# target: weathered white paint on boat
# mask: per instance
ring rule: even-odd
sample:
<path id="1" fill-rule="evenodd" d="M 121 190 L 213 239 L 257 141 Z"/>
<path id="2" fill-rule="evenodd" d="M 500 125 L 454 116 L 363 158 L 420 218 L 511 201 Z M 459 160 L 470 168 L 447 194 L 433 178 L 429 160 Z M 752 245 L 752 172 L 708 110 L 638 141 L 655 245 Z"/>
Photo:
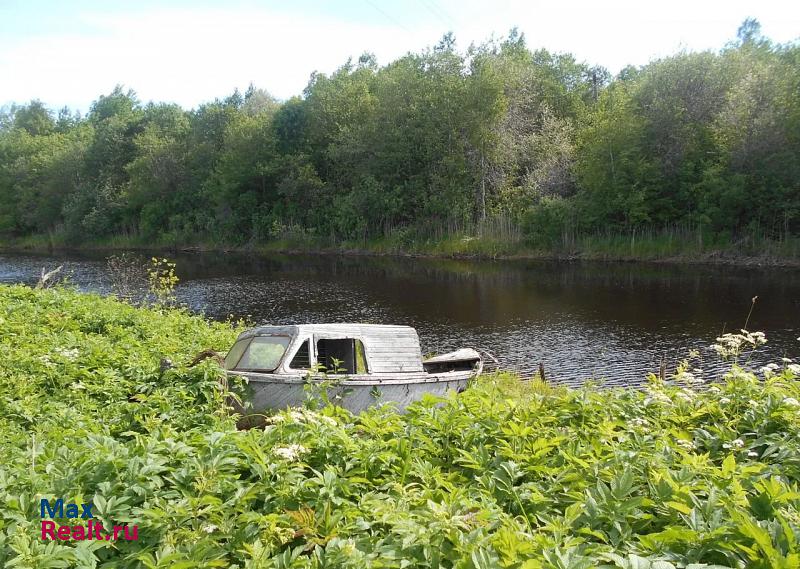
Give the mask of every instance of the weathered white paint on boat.
<path id="1" fill-rule="evenodd" d="M 243 332 L 236 341 L 259 336 L 287 336 L 291 340 L 277 367 L 268 373 L 230 369 L 229 373 L 242 376 L 248 379 L 250 412 L 258 412 L 302 405 L 310 399 L 327 400 L 357 413 L 370 406 L 383 403 L 392 404 L 400 411 L 427 393 L 438 396 L 466 389 L 469 379 L 482 372 L 482 360 L 476 350 L 466 349 L 433 359 L 437 366 L 452 364 L 462 369 L 429 373 L 423 364 L 418 336 L 413 328 L 406 326 L 359 324 L 316 324 L 288 326 L 264 326 Z M 309 362 L 312 371 L 317 363 L 317 341 L 347 339 L 360 340 L 363 344 L 367 373 L 324 374 L 292 369 L 289 364 L 308 340 L 310 349 Z"/>
<path id="2" fill-rule="evenodd" d="M 461 361 L 481 360 L 480 354 L 475 350 L 471 348 L 463 348 L 452 352 L 432 357 L 425 360 L 423 364 L 443 363 L 447 363 Z"/>
<path id="3" fill-rule="evenodd" d="M 328 401 L 356 413 L 374 405 L 383 403 L 390 404 L 401 410 L 427 393 L 438 396 L 446 396 L 449 391 L 460 391 L 465 389 L 472 373 L 458 372 L 449 372 L 450 378 L 441 373 L 436 377 L 420 377 L 397 380 L 370 381 L 355 379 L 338 382 L 320 379 L 296 379 L 272 375 L 242 374 L 247 377 L 252 391 L 249 401 L 254 412 L 300 406 L 312 399 L 322 402 Z"/>

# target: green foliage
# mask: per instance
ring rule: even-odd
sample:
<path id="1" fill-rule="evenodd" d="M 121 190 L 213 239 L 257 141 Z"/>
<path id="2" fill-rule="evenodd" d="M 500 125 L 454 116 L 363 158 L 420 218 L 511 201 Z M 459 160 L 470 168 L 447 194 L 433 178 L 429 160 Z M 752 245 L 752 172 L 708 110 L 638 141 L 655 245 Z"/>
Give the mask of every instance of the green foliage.
<path id="1" fill-rule="evenodd" d="M 175 273 L 176 263 L 172 262 L 165 258 L 160 258 L 152 257 L 147 272 L 149 287 L 149 291 L 157 304 L 164 305 L 174 303 L 174 291 L 179 279 Z"/>
<path id="2" fill-rule="evenodd" d="M 487 242 L 462 248 L 465 253 L 514 249 L 520 230 L 533 246 L 573 254 L 581 242 L 612 233 L 624 240 L 653 228 L 693 227 L 707 243 L 752 244 L 754 236 L 781 252 L 800 234 L 800 45 L 775 45 L 762 36 L 757 21 L 746 20 L 733 41 L 718 52 L 678 53 L 610 77 L 608 71 L 576 61 L 572 55 L 529 49 L 519 32 L 460 51 L 448 34 L 436 46 L 380 66 L 369 53 L 327 75 L 315 72 L 301 96 L 280 103 L 255 86 L 188 111 L 169 104 L 141 104 L 134 92 L 119 87 L 97 99 L 85 119 L 63 110 L 56 117 L 38 100 L 0 114 L 0 236 L 9 239 L 46 234 L 52 244 L 123 240 L 129 244 L 322 245 L 362 244 L 377 241 L 404 243 L 409 235 L 439 234 L 441 250 L 453 250 L 451 240 L 474 236 Z M 510 220 L 512 240 L 495 242 L 478 229 L 497 220 Z"/>
<path id="3" fill-rule="evenodd" d="M 550 247 L 557 246 L 564 241 L 563 229 L 570 227 L 570 222 L 574 217 L 568 201 L 559 197 L 545 197 L 533 208 L 527 213 L 523 221 L 526 233 L 534 243 Z"/>
<path id="4" fill-rule="evenodd" d="M 356 416 L 334 407 L 289 410 L 270 417 L 265 428 L 237 432 L 233 418 L 224 412 L 218 369 L 210 360 L 190 369 L 185 364 L 199 349 L 227 349 L 239 331 L 233 325 L 209 322 L 179 310 L 157 311 L 63 289 L 37 291 L 21 286 L 1 286 L 0 291 L 0 357 L 0 446 L 4 459 L 0 472 L 0 565 L 7 567 L 286 567 L 631 568 L 720 567 L 791 568 L 800 562 L 796 536 L 800 530 L 800 389 L 794 364 L 779 366 L 763 380 L 735 366 L 722 382 L 699 391 L 683 386 L 691 378 L 685 371 L 669 384 L 653 378 L 645 390 L 559 389 L 501 374 L 484 377 L 465 392 L 443 401 L 430 398 L 412 406 L 404 416 L 380 407 Z M 102 521 L 138 524 L 139 541 L 47 543 L 40 540 L 38 500 L 43 497 L 92 502 Z M 177 366 L 163 371 L 158 362 L 168 356 Z"/>
<path id="5" fill-rule="evenodd" d="M 756 228 L 773 239 L 784 239 L 797 234 L 800 222 L 797 216 L 798 182 L 797 157 L 800 151 L 795 131 L 799 99 L 790 93 L 800 79 L 796 68 L 791 68 L 799 49 L 797 45 L 775 46 L 765 39 L 753 40 L 758 28 L 751 25 L 740 45 L 729 47 L 719 53 L 682 53 L 655 62 L 618 78 L 603 94 L 589 118 L 588 128 L 581 132 L 576 168 L 579 179 L 582 221 L 595 229 L 610 224 L 617 229 L 676 223 L 701 225 L 718 234 L 742 236 Z"/>

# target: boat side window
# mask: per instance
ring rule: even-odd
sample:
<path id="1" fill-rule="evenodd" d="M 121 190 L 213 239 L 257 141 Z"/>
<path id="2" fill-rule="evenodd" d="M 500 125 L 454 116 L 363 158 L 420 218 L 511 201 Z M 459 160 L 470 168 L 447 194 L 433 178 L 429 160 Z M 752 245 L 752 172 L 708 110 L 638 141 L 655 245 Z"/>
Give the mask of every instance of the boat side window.
<path id="1" fill-rule="evenodd" d="M 279 336 L 255 336 L 245 350 L 243 355 L 238 363 L 235 367 L 236 370 L 266 372 L 274 371 L 278 367 L 291 339 L 287 336 Z"/>
<path id="2" fill-rule="evenodd" d="M 310 368 L 310 341 L 306 340 L 301 345 L 293 357 L 289 366 L 290 368 L 300 370 L 306 370 Z"/>
<path id="3" fill-rule="evenodd" d="M 225 368 L 228 370 L 232 370 L 236 367 L 252 337 L 250 337 L 237 341 L 228 352 L 225 358 Z"/>
<path id="4" fill-rule="evenodd" d="M 368 373 L 364 346 L 361 340 L 350 338 L 342 339 L 317 339 L 317 362 L 327 373 L 356 374 L 364 374 Z"/>

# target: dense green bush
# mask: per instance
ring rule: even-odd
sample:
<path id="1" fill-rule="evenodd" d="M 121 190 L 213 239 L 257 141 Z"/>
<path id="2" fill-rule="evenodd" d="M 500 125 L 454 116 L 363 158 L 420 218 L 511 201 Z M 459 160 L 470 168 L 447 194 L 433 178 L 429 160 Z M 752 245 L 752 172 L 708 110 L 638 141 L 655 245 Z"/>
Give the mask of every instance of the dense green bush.
<path id="1" fill-rule="evenodd" d="M 645 390 L 560 389 L 520 382 L 509 374 L 484 377 L 463 394 L 443 402 L 423 401 L 404 415 L 377 408 L 357 417 L 337 408 L 291 410 L 271 417 L 266 428 L 240 432 L 225 412 L 214 362 L 187 369 L 185 364 L 200 348 L 226 349 L 237 332 L 231 324 L 212 324 L 181 311 L 135 308 L 110 299 L 63 290 L 36 291 L 20 286 L 0 286 L 0 453 L 0 567 L 378 567 L 541 568 L 799 567 L 800 515 L 800 393 L 794 364 L 786 362 L 768 371 L 765 382 L 735 366 L 724 382 L 697 391 L 687 386 L 698 381 L 686 372 L 670 386 L 653 380 Z M 42 497 L 93 502 L 101 520 L 138 524 L 139 541 L 44 543 L 40 538 L 39 501 Z M 169 357 L 177 366 L 162 372 L 162 357 Z"/>
<path id="2" fill-rule="evenodd" d="M 782 244 L 800 235 L 800 43 L 776 44 L 761 35 L 757 22 L 748 19 L 735 39 L 717 52 L 677 53 L 613 76 L 567 55 L 530 49 L 516 29 L 505 37 L 459 51 L 451 34 L 431 49 L 406 55 L 381 67 L 370 54 L 346 63 L 330 75 L 314 73 L 302 95 L 280 103 L 256 88 L 188 110 L 173 104 L 140 102 L 134 92 L 119 87 L 97 99 L 84 118 L 63 110 L 57 117 L 39 101 L 0 110 L 0 238 L 13 241 L 40 234 L 59 244 L 114 243 L 115 239 L 138 245 L 242 245 L 280 241 L 291 237 L 272 227 L 293 227 L 299 246 L 308 246 L 310 235 L 318 246 L 392 238 L 397 232 L 438 233 L 444 249 L 470 223 L 470 236 L 491 241 L 479 230 L 490 220 L 508 220 L 516 230 L 498 241 L 515 243 L 520 226 L 533 246 L 570 252 L 580 248 L 580 238 L 609 232 L 625 236 L 656 228 L 695 227 L 734 250 L 744 238 Z M 797 248 L 781 246 L 775 252 L 795 256 Z"/>

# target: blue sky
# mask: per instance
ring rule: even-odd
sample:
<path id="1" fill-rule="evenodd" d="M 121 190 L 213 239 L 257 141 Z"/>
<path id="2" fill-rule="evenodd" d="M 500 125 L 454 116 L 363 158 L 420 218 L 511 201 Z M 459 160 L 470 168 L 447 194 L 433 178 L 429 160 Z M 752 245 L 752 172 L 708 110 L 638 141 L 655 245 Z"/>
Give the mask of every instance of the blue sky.
<path id="1" fill-rule="evenodd" d="M 70 1 L 0 0 L 0 105 L 38 98 L 55 109 L 65 105 L 85 112 L 98 95 L 109 92 L 118 83 L 134 89 L 142 100 L 176 102 L 187 108 L 230 94 L 236 86 L 242 90 L 251 82 L 282 99 L 301 93 L 312 71 L 331 72 L 347 60 L 366 51 L 375 53 L 380 64 L 436 43 L 445 32 L 452 31 L 460 48 L 506 34 L 514 25 L 525 33 L 529 47 L 572 53 L 580 60 L 605 66 L 615 73 L 628 64 L 640 65 L 682 49 L 693 50 L 718 49 L 734 37 L 737 27 L 748 16 L 760 20 L 764 34 L 778 42 L 796 41 L 800 35 L 800 2 L 783 0 L 674 0 L 670 2 L 622 1 L 528 0 L 409 0 L 394 2 L 375 0 L 311 1 L 152 1 L 76 0 Z"/>

